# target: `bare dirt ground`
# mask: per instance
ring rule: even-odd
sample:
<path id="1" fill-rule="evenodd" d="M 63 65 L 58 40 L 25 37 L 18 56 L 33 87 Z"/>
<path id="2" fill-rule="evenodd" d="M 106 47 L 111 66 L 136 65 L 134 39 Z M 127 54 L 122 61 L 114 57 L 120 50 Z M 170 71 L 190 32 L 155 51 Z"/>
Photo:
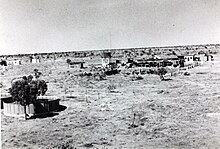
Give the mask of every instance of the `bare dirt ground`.
<path id="1" fill-rule="evenodd" d="M 171 77 L 172 80 L 166 81 L 160 81 L 159 76 L 147 74 L 143 76 L 144 80 L 138 80 L 132 81 L 131 76 L 123 74 L 108 76 L 106 80 L 97 81 L 88 77 L 70 77 L 66 84 L 68 90 L 66 95 L 64 92 L 64 80 L 68 78 L 71 74 L 78 73 L 73 69 L 68 69 L 65 62 L 57 62 L 53 65 L 51 62 L 39 64 L 28 64 L 15 67 L 7 72 L 2 76 L 3 89 L 9 87 L 11 78 L 21 75 L 29 74 L 34 68 L 38 68 L 45 75 L 41 78 L 49 82 L 49 87 L 47 95 L 55 95 L 61 98 L 61 104 L 67 107 L 65 110 L 60 112 L 56 115 L 51 115 L 47 117 L 40 117 L 26 121 L 22 119 L 5 116 L 1 109 L 1 140 L 3 149 L 20 148 L 219 148 L 220 144 L 220 56 L 218 55 L 215 62 L 211 62 L 207 63 L 203 66 L 189 70 L 190 76 L 179 75 Z M 114 90 L 110 91 L 108 86 L 115 86 Z"/>

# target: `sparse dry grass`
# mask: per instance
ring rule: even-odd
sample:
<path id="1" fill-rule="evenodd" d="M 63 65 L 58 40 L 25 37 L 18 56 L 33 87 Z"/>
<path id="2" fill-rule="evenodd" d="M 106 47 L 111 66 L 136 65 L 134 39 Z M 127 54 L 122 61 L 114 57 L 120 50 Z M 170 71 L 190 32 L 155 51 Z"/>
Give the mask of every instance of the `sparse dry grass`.
<path id="1" fill-rule="evenodd" d="M 190 70 L 190 76 L 178 75 L 174 77 L 169 81 L 160 81 L 159 76 L 150 74 L 142 75 L 143 79 L 139 80 L 133 81 L 129 75 L 120 74 L 108 76 L 106 80 L 99 81 L 88 77 L 77 77 L 73 74 L 78 74 L 80 70 L 67 69 L 67 66 L 61 62 L 55 64 L 47 63 L 40 65 L 30 65 L 20 66 L 6 72 L 2 83 L 7 86 L 13 76 L 27 74 L 35 68 L 40 70 L 44 74 L 43 79 L 48 80 L 48 95 L 56 95 L 61 97 L 61 104 L 67 106 L 67 109 L 52 117 L 32 119 L 26 121 L 11 117 L 4 116 L 3 111 L 1 120 L 2 124 L 2 148 L 72 148 L 136 148 L 218 148 L 220 145 L 220 132 L 219 128 L 220 122 L 218 114 L 212 114 L 220 112 L 220 70 L 220 65 L 219 61 L 213 64 L 211 63 Z M 68 89 L 66 95 L 64 88 L 63 83 L 70 75 L 74 75 L 65 83 Z M 114 86 L 110 88 L 118 91 L 114 92 L 109 91 L 109 86 Z M 130 127 L 133 122 L 138 127 Z"/>

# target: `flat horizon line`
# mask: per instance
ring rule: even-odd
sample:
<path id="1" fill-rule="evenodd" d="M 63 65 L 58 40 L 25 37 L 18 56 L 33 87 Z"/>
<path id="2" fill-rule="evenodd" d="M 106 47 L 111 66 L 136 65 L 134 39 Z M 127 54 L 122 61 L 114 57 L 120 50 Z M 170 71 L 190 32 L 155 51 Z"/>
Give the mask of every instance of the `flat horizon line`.
<path id="1" fill-rule="evenodd" d="M 140 47 L 131 47 L 117 48 L 113 48 L 97 49 L 92 49 L 78 50 L 68 51 L 48 52 L 49 53 L 42 52 L 28 53 L 12 54 L 6 54 L 0 55 L 1 56 L 9 56 L 26 55 L 43 54 L 57 54 L 66 53 L 77 52 L 81 52 L 98 51 L 115 50 L 124 50 L 137 49 L 141 49 L 158 48 L 170 48 L 185 47 L 194 46 L 192 47 L 199 46 L 220 46 L 220 43 L 212 43 L 210 44 L 193 44 L 189 45 L 191 44 L 181 45 L 172 45 L 156 46 Z"/>

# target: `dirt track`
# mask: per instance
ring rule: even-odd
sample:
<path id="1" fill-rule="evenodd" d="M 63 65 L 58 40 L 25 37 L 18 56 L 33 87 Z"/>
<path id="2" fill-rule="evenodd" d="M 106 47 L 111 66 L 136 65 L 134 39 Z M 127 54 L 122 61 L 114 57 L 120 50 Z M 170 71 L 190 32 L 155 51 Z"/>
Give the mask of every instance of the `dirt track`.
<path id="1" fill-rule="evenodd" d="M 49 72 L 50 65 L 46 64 L 42 66 L 36 65 L 44 74 L 43 78 L 49 82 L 49 86 L 48 95 L 56 95 L 61 97 L 61 104 L 67 107 L 65 110 L 53 115 L 27 120 L 4 116 L 2 109 L 1 114 L 1 121 L 2 149 L 17 148 L 96 148 L 218 148 L 220 144 L 220 71 L 220 56 L 215 63 L 206 63 L 204 66 L 195 68 L 190 70 L 190 76 L 178 75 L 172 78 L 168 81 L 160 81 L 159 76 L 153 75 L 145 75 L 143 80 L 132 81 L 130 76 L 119 74 L 112 76 L 108 76 L 107 80 L 97 81 L 86 78 L 72 78 L 67 83 L 69 99 L 64 93 L 63 81 L 68 75 L 65 64 L 57 63 L 55 67 Z M 19 75 L 20 71 L 27 75 L 33 66 L 26 65 L 8 71 L 5 76 Z M 107 89 L 109 85 L 113 85 L 117 88 L 112 92 Z M 9 81 L 6 76 L 3 81 L 6 87 Z M 131 127 L 135 115 L 134 123 L 136 127 Z M 74 73 L 73 69 L 68 71 Z"/>

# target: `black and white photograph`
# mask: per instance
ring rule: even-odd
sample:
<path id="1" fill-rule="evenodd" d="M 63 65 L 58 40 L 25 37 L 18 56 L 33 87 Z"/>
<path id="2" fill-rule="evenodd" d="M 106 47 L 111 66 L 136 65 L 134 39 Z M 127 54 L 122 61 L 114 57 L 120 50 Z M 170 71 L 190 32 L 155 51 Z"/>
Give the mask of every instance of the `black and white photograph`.
<path id="1" fill-rule="evenodd" d="M 0 88 L 1 110 L 1 131 L 0 148 L 5 149 L 216 149 L 220 148 L 220 0 L 214 0 L 0 0 Z"/>

